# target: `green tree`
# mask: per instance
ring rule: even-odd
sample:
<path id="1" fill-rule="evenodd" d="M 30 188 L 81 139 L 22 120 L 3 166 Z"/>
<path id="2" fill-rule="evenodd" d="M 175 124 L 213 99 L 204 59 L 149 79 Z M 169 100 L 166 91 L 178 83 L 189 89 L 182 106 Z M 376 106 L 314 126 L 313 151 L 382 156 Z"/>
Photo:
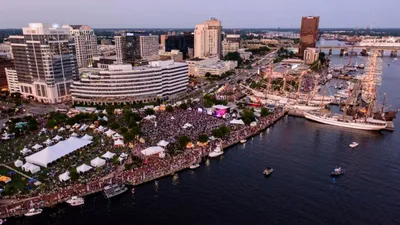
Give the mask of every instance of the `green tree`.
<path id="1" fill-rule="evenodd" d="M 114 113 L 114 108 L 115 110 L 114 106 L 110 105 L 109 104 L 106 108 L 106 111 L 108 115 L 113 115 Z"/>
<path id="2" fill-rule="evenodd" d="M 204 143 L 208 142 L 208 138 L 210 138 L 205 134 L 201 134 L 200 136 L 199 134 L 198 140 L 199 142 Z"/>
<path id="3" fill-rule="evenodd" d="M 120 130 L 121 133 L 124 134 L 128 131 L 128 128 L 125 127 L 121 127 Z"/>
<path id="4" fill-rule="evenodd" d="M 149 108 L 148 107 L 145 111 L 145 114 L 148 115 L 154 115 L 155 113 L 155 111 L 153 109 Z"/>
<path id="5" fill-rule="evenodd" d="M 134 134 L 133 136 L 132 132 L 127 132 L 123 134 L 123 137 L 126 142 L 130 142 L 134 140 Z"/>
<path id="6" fill-rule="evenodd" d="M 169 112 L 173 112 L 174 110 L 173 106 L 169 105 L 166 106 L 166 111 Z"/>
<path id="7" fill-rule="evenodd" d="M 28 122 L 28 130 L 33 131 L 38 129 L 38 125 L 37 121 L 33 116 Z"/>
<path id="8" fill-rule="evenodd" d="M 120 126 L 118 123 L 114 122 L 115 123 L 110 124 L 110 128 L 114 130 L 118 129 Z"/>
<path id="9" fill-rule="evenodd" d="M 240 56 L 240 53 L 236 52 L 230 52 L 224 57 L 224 61 L 225 60 L 237 61 L 238 62 L 238 66 L 240 66 L 242 64 L 243 60 Z"/>
<path id="10" fill-rule="evenodd" d="M 75 170 L 77 169 L 72 169 L 68 172 L 71 173 L 69 175 L 72 181 L 76 181 L 79 177 L 79 173 Z"/>
<path id="11" fill-rule="evenodd" d="M 184 149 L 189 142 L 190 142 L 190 138 L 186 136 L 181 136 L 179 139 L 179 143 L 182 148 Z"/>
<path id="12" fill-rule="evenodd" d="M 212 131 L 212 135 L 217 138 L 222 138 L 223 137 L 223 133 L 220 129 L 216 129 Z"/>
<path id="13" fill-rule="evenodd" d="M 247 124 L 249 124 L 255 120 L 255 116 L 253 111 L 248 109 L 244 109 L 241 114 L 243 121 Z"/>
<path id="14" fill-rule="evenodd" d="M 183 104 L 180 104 L 179 108 L 180 106 L 180 109 L 186 110 L 188 107 L 189 106 L 185 103 L 181 103 Z"/>
<path id="15" fill-rule="evenodd" d="M 263 107 L 261 109 L 260 115 L 263 117 L 265 117 L 269 115 L 270 113 L 268 109 Z"/>
<path id="16" fill-rule="evenodd" d="M 49 121 L 48 119 L 46 126 L 47 128 L 52 129 L 56 126 L 57 126 L 57 123 L 55 119 L 50 119 Z"/>
<path id="17" fill-rule="evenodd" d="M 210 78 L 212 74 L 210 72 L 206 72 L 205 75 L 205 77 L 209 78 L 209 76 Z"/>
<path id="18" fill-rule="evenodd" d="M 230 134 L 230 128 L 226 126 L 222 126 L 221 128 L 220 126 L 221 133 L 222 131 L 223 136 L 226 136 Z"/>

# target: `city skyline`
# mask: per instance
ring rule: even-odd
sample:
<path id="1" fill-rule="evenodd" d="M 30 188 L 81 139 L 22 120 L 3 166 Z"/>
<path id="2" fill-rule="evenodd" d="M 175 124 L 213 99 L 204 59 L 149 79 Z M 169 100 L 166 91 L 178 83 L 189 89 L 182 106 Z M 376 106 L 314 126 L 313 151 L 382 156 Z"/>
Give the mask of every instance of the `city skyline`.
<path id="1" fill-rule="evenodd" d="M 190 28 L 210 17 L 215 17 L 223 22 L 223 28 L 296 28 L 300 27 L 301 16 L 321 16 L 320 28 L 395 28 L 399 26 L 395 22 L 400 18 L 395 9 L 400 7 L 400 2 L 395 0 L 369 1 L 356 0 L 350 1 L 340 0 L 330 5 L 325 2 L 313 0 L 303 0 L 300 5 L 297 0 L 288 0 L 276 2 L 269 2 L 258 0 L 250 2 L 236 2 L 232 5 L 228 0 L 216 1 L 207 0 L 188 4 L 183 0 L 158 1 L 154 0 L 144 1 L 134 1 L 120 0 L 117 5 L 114 1 L 97 1 L 93 0 L 83 1 L 73 0 L 61 3 L 57 3 L 47 0 L 37 0 L 33 2 L 27 2 L 20 0 L 16 0 L 3 5 L 0 11 L 0 28 L 20 28 L 28 23 L 35 22 L 70 24 L 87 24 L 94 28 Z M 19 15 L 14 13 L 18 11 Z"/>

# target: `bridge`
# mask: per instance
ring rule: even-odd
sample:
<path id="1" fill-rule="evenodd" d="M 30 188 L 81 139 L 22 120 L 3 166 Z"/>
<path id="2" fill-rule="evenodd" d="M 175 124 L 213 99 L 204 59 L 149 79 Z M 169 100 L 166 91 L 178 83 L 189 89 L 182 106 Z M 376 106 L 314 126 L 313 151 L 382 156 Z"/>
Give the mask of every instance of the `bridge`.
<path id="1" fill-rule="evenodd" d="M 390 51 L 390 56 L 393 57 L 397 57 L 398 50 L 399 52 L 400 50 L 400 46 L 360 46 L 356 45 L 352 46 L 342 46 L 336 45 L 338 46 L 318 46 L 317 49 L 322 50 L 329 50 L 329 55 L 332 55 L 332 51 L 335 50 L 340 50 L 340 56 L 347 55 L 349 54 L 349 50 L 361 50 L 360 54 L 366 56 L 370 54 L 372 50 L 377 51 L 379 52 L 382 57 L 385 51 Z"/>

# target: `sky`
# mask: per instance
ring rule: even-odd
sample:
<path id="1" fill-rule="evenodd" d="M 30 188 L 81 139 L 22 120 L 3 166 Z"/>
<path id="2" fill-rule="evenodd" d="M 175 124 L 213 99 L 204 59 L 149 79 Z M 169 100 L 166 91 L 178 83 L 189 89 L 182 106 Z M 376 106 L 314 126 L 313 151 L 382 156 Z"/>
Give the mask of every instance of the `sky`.
<path id="1" fill-rule="evenodd" d="M 0 28 L 21 28 L 32 22 L 56 23 L 61 24 L 86 24 L 94 28 L 194 28 L 195 24 L 198 24 L 211 17 L 215 17 L 222 21 L 223 28 L 300 28 L 301 16 L 320 16 L 320 28 L 400 28 L 400 15 L 398 11 L 400 7 L 400 0 L 272 0 L 0 0 Z"/>

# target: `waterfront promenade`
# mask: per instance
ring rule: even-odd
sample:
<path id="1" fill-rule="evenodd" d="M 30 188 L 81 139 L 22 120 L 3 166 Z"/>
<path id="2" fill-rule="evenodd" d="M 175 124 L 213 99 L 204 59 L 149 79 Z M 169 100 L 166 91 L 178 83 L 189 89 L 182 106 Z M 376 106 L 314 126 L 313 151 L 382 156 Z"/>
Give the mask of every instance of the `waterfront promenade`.
<path id="1" fill-rule="evenodd" d="M 20 216 L 27 212 L 30 208 L 38 208 L 51 207 L 59 203 L 64 202 L 72 196 L 84 196 L 103 191 L 104 186 L 114 183 L 123 183 L 135 186 L 166 176 L 187 168 L 191 165 L 201 160 L 201 158 L 207 156 L 214 148 L 217 143 L 212 143 L 207 147 L 197 148 L 188 150 L 181 154 L 163 159 L 156 158 L 149 164 L 130 170 L 123 170 L 123 165 L 119 169 L 100 179 L 88 183 L 75 185 L 60 189 L 53 190 L 48 193 L 25 199 L 16 199 L 9 204 L 0 207 L 0 218 L 16 216 Z M 275 112 L 266 117 L 260 118 L 256 126 L 246 126 L 240 129 L 231 132 L 230 135 L 222 140 L 222 147 L 225 149 L 237 143 L 241 140 L 256 135 L 261 131 L 267 128 L 284 116 L 286 112 L 281 109 L 276 109 Z"/>

